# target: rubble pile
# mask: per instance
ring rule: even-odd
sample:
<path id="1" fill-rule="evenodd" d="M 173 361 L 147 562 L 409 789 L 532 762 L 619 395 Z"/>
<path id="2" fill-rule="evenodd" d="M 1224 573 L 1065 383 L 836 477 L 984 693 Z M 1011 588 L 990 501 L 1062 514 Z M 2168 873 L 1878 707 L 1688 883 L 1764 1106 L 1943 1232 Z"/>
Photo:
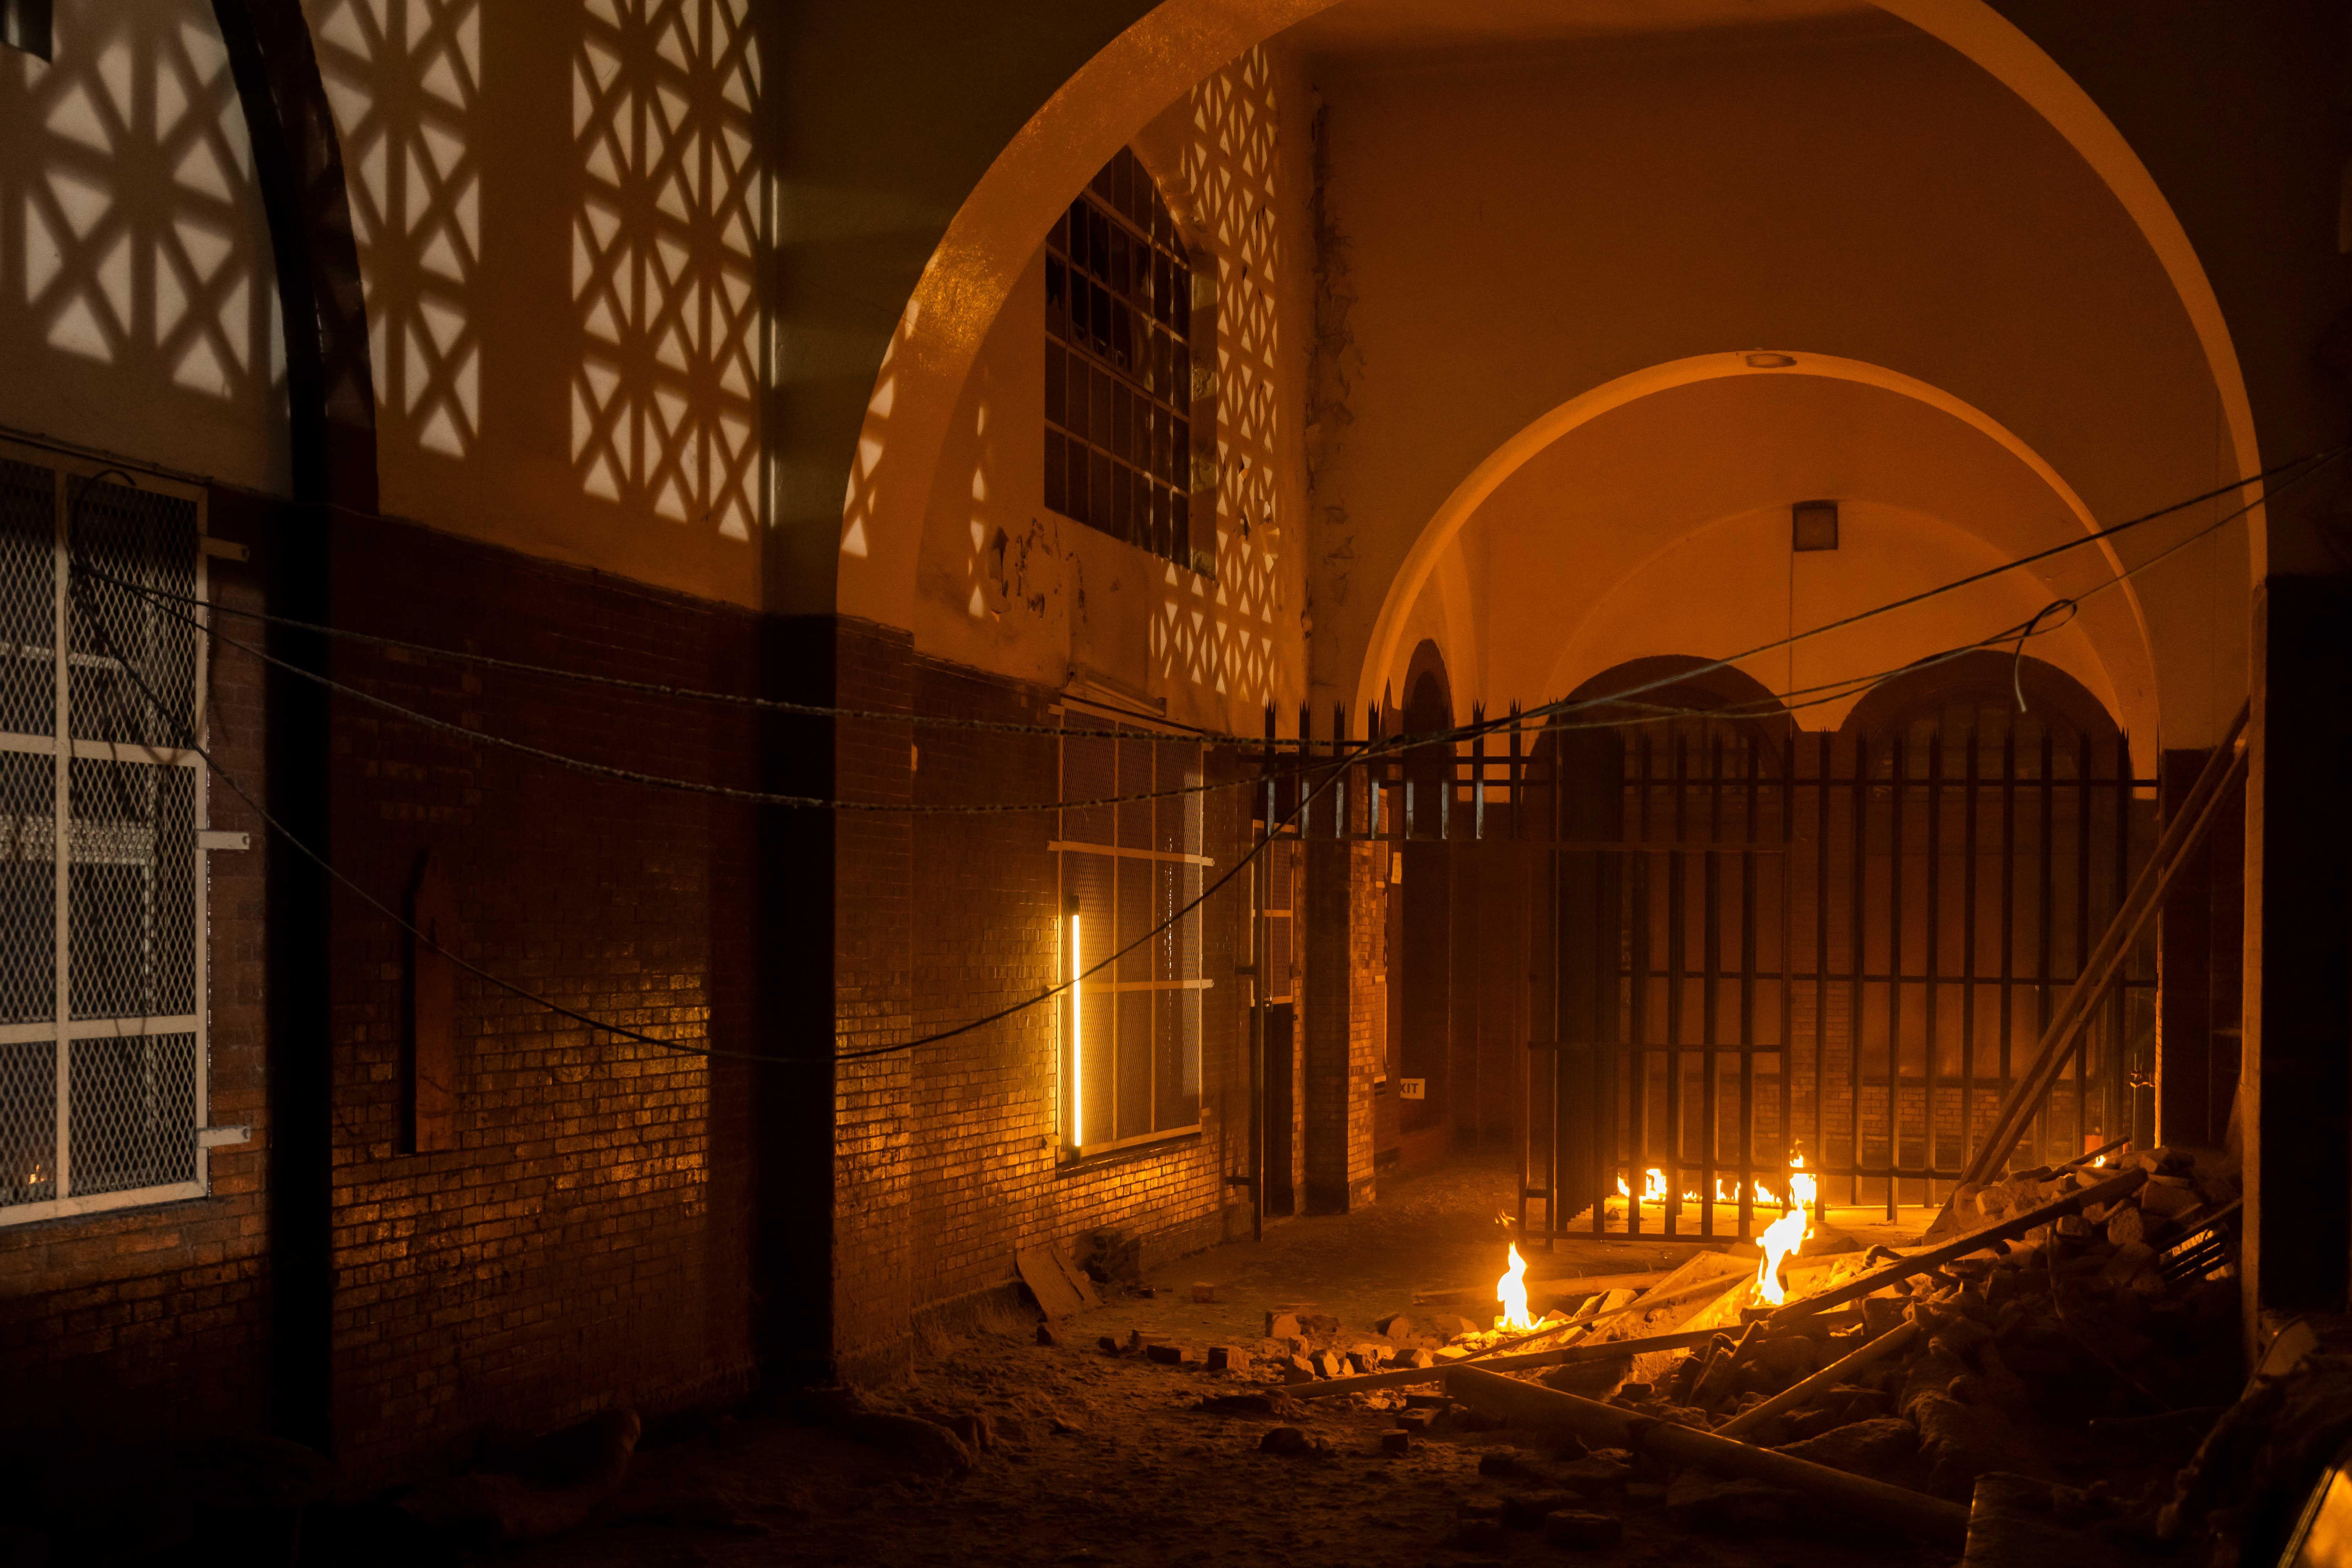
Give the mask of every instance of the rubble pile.
<path id="1" fill-rule="evenodd" d="M 2305 1344 L 2296 1373 L 2243 1377 L 2235 1247 L 2239 1184 L 2234 1161 L 2216 1152 L 2160 1149 L 2019 1174 L 1956 1194 L 1949 1226 L 1915 1247 L 1790 1258 L 1768 1292 L 1755 1255 L 1706 1250 L 1637 1288 L 1599 1291 L 1515 1334 L 1422 1307 L 1359 1331 L 1308 1310 L 1270 1310 L 1259 1342 L 1198 1352 L 1104 1340 L 1105 1351 L 1219 1366 L 1265 1389 L 1212 1397 L 1203 1407 L 1282 1422 L 1261 1442 L 1268 1454 L 1328 1454 L 1333 1438 L 1307 1427 L 1307 1414 L 1370 1415 L 1387 1427 L 1381 1451 L 1408 1454 L 1416 1441 L 1490 1434 L 1478 1495 L 1462 1497 L 1455 1545 L 1483 1550 L 1525 1530 L 1571 1552 L 1613 1545 L 1629 1528 L 1812 1534 L 1905 1533 L 1978 1564 L 2044 1561 L 2061 1552 L 2085 1564 L 2153 1558 L 2231 1565 L 2283 1540 L 2315 1470 L 2352 1433 L 2352 1400 L 2311 1394 L 2315 1368 L 2330 1389 L 2352 1394 L 2352 1340 Z"/>

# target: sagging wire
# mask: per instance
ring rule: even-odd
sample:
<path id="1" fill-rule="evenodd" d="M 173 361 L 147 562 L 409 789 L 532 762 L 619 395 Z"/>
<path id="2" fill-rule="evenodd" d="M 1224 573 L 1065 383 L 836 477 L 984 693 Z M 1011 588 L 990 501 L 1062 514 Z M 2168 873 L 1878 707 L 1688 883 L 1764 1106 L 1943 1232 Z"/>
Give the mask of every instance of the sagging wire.
<path id="1" fill-rule="evenodd" d="M 462 651 L 228 605 L 125 583 L 136 592 L 256 622 L 453 662 L 562 680 L 598 685 L 650 697 L 736 706 L 794 716 L 896 723 L 988 732 L 1167 742 L 1216 741 L 1250 747 L 1306 745 L 1304 739 L 1275 740 L 1198 729 L 1183 734 L 1118 730 L 1075 730 L 1061 726 L 845 708 L 671 686 Z M 1520 719 L 1625 699 L 1940 595 L 2010 570 L 2114 537 L 2168 515 L 2260 483 L 2306 463 L 2325 463 L 2345 451 L 2339 448 L 2292 458 L 2253 475 L 1897 601 L 1894 601 L 1631 690 L 1601 698 L 1570 700 L 1522 713 Z M 1416 744 L 1435 744 L 1442 736 L 1415 737 Z M 1136 716 L 1144 722 L 1163 723 L 1144 714 Z"/>
<path id="2" fill-rule="evenodd" d="M 1502 720 L 1456 727 L 1455 731 L 1418 736 L 1402 735 L 1370 743 L 1352 752 L 1335 755 L 1327 762 L 1300 769 L 1300 774 L 1319 772 L 1325 775 L 1311 790 L 1301 790 L 1297 805 L 1228 869 L 1192 900 L 1135 940 L 1090 968 L 1036 994 L 951 1028 L 887 1046 L 829 1054 L 820 1058 L 786 1058 L 760 1053 L 731 1052 L 708 1046 L 696 1047 L 659 1038 L 629 1027 L 597 1019 L 505 980 L 439 945 L 286 828 L 234 776 L 227 773 L 197 741 L 190 727 L 164 707 L 128 661 L 117 660 L 160 717 L 180 732 L 187 744 L 259 818 L 289 845 L 410 936 L 449 959 L 456 965 L 500 990 L 585 1027 L 677 1054 L 785 1066 L 824 1066 L 902 1053 L 962 1036 L 1057 998 L 1158 937 L 1199 909 L 1276 842 L 1275 830 L 1290 826 L 1313 802 L 1340 779 L 1347 768 L 1395 752 L 1526 722 L 1528 718 L 1553 711 L 1570 711 L 1613 702 L 1681 681 L 1705 669 L 1724 668 L 1781 644 L 1777 643 L 1696 669 L 1684 671 L 1624 693 L 1555 704 Z M 2155 564 L 2252 509 L 2265 498 L 2258 498 L 2137 566 L 2127 569 L 2077 597 L 2084 597 L 2121 582 Z M 1874 611 L 1861 612 L 1801 637 L 1854 623 L 1888 609 L 1915 603 L 2009 568 L 1993 568 Z M 1869 684 L 1932 665 L 1994 643 L 2010 640 L 2006 632 L 1928 658 L 1917 660 L 1870 680 Z M 2317 458 L 2313 467 L 2278 489 L 2280 494 L 2352 448 L 2339 447 Z M 2043 616 L 2039 614 L 2027 624 L 2026 636 L 2033 635 L 2033 626 Z M 1262 777 L 1241 782 L 1255 788 L 1266 781 Z M 1696 715 L 1703 717 L 1724 716 L 1719 710 Z M 102 623 L 94 616 L 94 627 L 105 636 Z M 2009 565 L 2021 564 L 2040 557 L 2031 556 Z M 2106 531 L 2111 535 L 2131 523 Z M 69 573 L 78 563 L 69 558 Z M 1832 696 L 1815 700 L 1835 700 Z"/>

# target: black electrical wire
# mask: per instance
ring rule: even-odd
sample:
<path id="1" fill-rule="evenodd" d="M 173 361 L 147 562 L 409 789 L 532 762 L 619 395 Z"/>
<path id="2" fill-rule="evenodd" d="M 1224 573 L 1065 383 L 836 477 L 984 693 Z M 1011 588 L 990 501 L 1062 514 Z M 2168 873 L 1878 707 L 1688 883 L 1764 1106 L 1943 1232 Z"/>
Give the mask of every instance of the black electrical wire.
<path id="1" fill-rule="evenodd" d="M 1305 745 L 1304 740 L 1273 740 L 1199 730 L 1186 735 L 1114 730 L 1076 730 L 1060 726 L 844 708 L 687 688 L 546 666 L 448 648 L 240 608 L 142 585 L 121 583 L 133 591 L 271 626 L 279 626 L 367 646 L 396 649 L 456 663 L 611 688 L 650 697 L 734 706 L 795 716 L 886 722 L 1003 733 L 1167 741 L 1215 740 L 1255 747 Z M 1748 650 L 1703 668 L 1717 668 L 1967 586 L 1990 576 L 2116 536 L 2164 517 L 2266 480 L 2306 463 L 2324 463 L 2346 450 L 2341 447 L 2289 459 L 2263 471 L 1980 572 Z M 1619 702 L 1655 686 L 1580 702 Z M 1520 716 L 1571 710 L 1555 703 Z M 1701 670 L 1689 670 L 1654 684 L 1670 685 Z M 1139 721 L 1164 722 L 1146 715 L 1137 715 Z M 1435 743 L 1433 735 L 1417 743 Z"/>
<path id="2" fill-rule="evenodd" d="M 1482 732 L 1503 724 L 1518 724 L 1534 716 L 1613 702 L 1687 679 L 1698 670 L 1683 671 L 1662 681 L 1606 697 L 1552 704 L 1502 721 L 1461 727 L 1450 733 L 1397 737 L 1370 743 L 1352 752 L 1336 755 L 1327 763 L 1302 770 L 1326 774 L 1312 790 L 1303 790 L 1296 807 L 1266 833 L 1224 873 L 1186 905 L 1093 967 L 1035 995 L 955 1026 L 892 1045 L 830 1054 L 822 1058 L 781 1058 L 763 1054 L 728 1052 L 714 1047 L 685 1046 L 591 1016 L 530 991 L 446 951 L 283 826 L 197 741 L 191 727 L 164 707 L 128 660 L 116 659 L 160 717 L 182 734 L 185 742 L 258 817 L 289 844 L 413 937 L 450 959 L 453 963 L 503 991 L 587 1027 L 678 1054 L 779 1065 L 816 1066 L 900 1053 L 968 1034 L 1057 997 L 1154 939 L 1199 909 L 1275 843 L 1273 827 L 1286 826 L 1343 775 L 1346 769 L 1374 758 L 1450 740 L 1454 735 Z M 2257 498 L 2142 563 L 2077 595 L 2078 599 L 2114 585 L 2154 565 L 2252 509 L 2265 498 Z M 1887 609 L 1912 604 L 2009 569 L 1996 567 L 1875 610 L 1861 612 L 1816 631 L 1853 624 Z M 2006 642 L 2011 633 L 2006 632 L 1926 659 L 1916 660 L 1878 678 L 1883 679 L 1951 658 L 1997 642 Z M 2313 460 L 2314 466 L 2279 489 L 2279 494 L 2331 463 L 2352 447 L 2338 447 Z M 1720 668 L 1797 639 L 1792 637 L 1701 668 Z M 2050 611 L 2046 609 L 2029 621 L 2019 639 L 2031 636 Z M 2011 567 L 2057 552 L 2054 549 L 2009 563 Z M 93 616 L 94 629 L 106 637 L 101 619 Z M 1265 782 L 1261 778 L 1241 781 L 1254 788 Z M 69 570 L 79 569 L 77 561 L 69 561 Z M 1722 716 L 1721 710 L 1698 716 Z M 210 632 L 199 623 L 194 623 L 200 631 Z M 2120 531 L 2126 523 L 2106 532 Z"/>

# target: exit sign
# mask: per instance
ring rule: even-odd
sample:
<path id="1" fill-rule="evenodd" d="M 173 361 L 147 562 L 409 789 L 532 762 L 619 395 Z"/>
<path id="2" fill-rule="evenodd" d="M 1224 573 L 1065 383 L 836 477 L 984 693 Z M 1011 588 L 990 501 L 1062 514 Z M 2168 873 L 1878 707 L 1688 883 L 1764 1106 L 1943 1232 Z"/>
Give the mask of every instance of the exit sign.
<path id="1" fill-rule="evenodd" d="M 1402 1078 L 1398 1080 L 1400 1085 L 1400 1099 L 1407 1100 L 1425 1100 L 1426 1079 L 1420 1078 Z"/>

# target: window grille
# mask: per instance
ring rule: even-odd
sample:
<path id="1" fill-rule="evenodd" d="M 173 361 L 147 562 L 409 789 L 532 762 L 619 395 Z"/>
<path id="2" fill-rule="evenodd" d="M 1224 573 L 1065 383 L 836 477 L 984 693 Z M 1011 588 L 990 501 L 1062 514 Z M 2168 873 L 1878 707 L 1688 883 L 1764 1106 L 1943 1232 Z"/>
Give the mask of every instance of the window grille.
<path id="1" fill-rule="evenodd" d="M 1055 222 L 1047 242 L 1044 492 L 1048 508 L 1196 572 L 1214 575 L 1214 550 L 1195 545 L 1208 535 L 1205 514 L 1196 535 L 1192 491 L 1193 354 L 1209 332 L 1194 333 L 1193 270 L 1181 245 L 1171 211 L 1132 152 L 1122 149 Z"/>
<path id="2" fill-rule="evenodd" d="M 1189 1131 L 1200 1125 L 1202 1001 L 1210 982 L 1201 976 L 1200 917 L 1196 912 L 1079 985 L 1063 1005 L 1063 1143 L 1066 1154 L 1093 1153 Z M 1199 897 L 1211 859 L 1202 854 L 1202 806 L 1197 793 L 1108 807 L 1063 810 L 1054 849 L 1059 852 L 1064 977 L 1086 972 Z M 1061 798 L 1090 798 L 1196 784 L 1202 777 L 1202 748 L 1138 731 L 1132 740 L 1065 736 L 1061 754 Z"/>
<path id="3" fill-rule="evenodd" d="M 205 589 L 201 492 L 145 479 L 136 488 L 0 450 L 0 1225 L 203 1194 L 207 1162 L 197 1135 L 205 1117 L 206 1059 L 204 878 L 198 829 L 206 805 L 202 760 L 180 744 L 183 728 L 200 734 L 205 649 L 193 629 L 150 599 L 94 574 L 199 598 Z"/>

